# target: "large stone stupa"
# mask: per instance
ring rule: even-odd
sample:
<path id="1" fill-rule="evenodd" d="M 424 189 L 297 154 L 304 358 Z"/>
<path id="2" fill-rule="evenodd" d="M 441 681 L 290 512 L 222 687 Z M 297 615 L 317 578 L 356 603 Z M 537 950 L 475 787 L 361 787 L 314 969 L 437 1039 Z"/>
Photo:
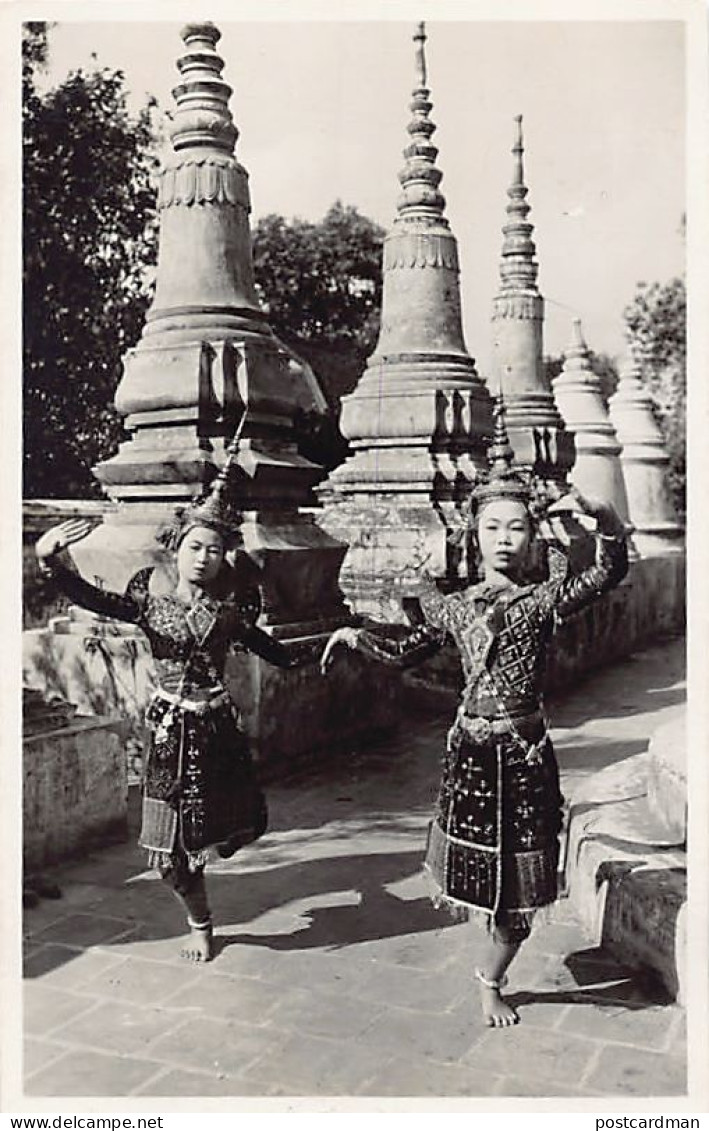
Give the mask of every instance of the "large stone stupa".
<path id="1" fill-rule="evenodd" d="M 343 400 L 341 427 L 350 444 L 352 456 L 331 475 L 321 494 L 325 507 L 323 525 L 338 538 L 351 542 L 340 583 L 351 604 L 359 611 L 390 617 L 400 615 L 398 601 L 417 586 L 421 567 L 440 577 L 453 579 L 461 567 L 461 548 L 455 537 L 476 470 L 484 462 L 485 438 L 491 431 L 490 399 L 463 340 L 457 243 L 444 212 L 445 200 L 439 189 L 442 174 L 436 164 L 437 150 L 431 139 L 435 129 L 427 79 L 424 24 L 419 24 L 415 36 L 415 82 L 410 108 L 412 112 L 395 221 L 384 242 L 381 328 L 377 346 L 355 391 Z"/>
<path id="2" fill-rule="evenodd" d="M 116 455 L 94 470 L 115 507 L 92 536 L 75 547 L 74 557 L 82 572 L 121 590 L 139 567 L 160 562 L 162 554 L 155 540 L 156 529 L 213 479 L 239 426 L 238 450 L 232 475 L 237 504 L 244 513 L 243 531 L 246 550 L 257 567 L 265 604 L 265 620 L 281 635 L 301 635 L 333 628 L 346 615 L 336 580 L 345 549 L 312 521 L 313 487 L 326 472 L 298 453 L 294 420 L 301 413 L 325 414 L 327 405 L 310 372 L 275 338 L 255 291 L 249 222 L 250 202 L 247 173 L 233 154 L 238 133 L 228 105 L 232 90 L 221 76 L 224 64 L 215 47 L 222 34 L 211 22 L 188 24 L 181 33 L 186 48 L 177 63 L 182 79 L 173 92 L 176 104 L 169 126 L 171 149 L 159 175 L 159 252 L 155 294 L 140 341 L 127 355 L 116 398 L 128 436 Z"/>

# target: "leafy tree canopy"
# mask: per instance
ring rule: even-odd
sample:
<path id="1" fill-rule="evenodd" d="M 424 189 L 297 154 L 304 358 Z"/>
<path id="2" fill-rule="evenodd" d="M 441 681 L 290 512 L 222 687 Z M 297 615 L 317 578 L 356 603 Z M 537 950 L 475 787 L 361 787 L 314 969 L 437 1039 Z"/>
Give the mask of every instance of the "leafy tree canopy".
<path id="1" fill-rule="evenodd" d="M 677 510 L 682 516 L 686 507 L 686 289 L 683 278 L 675 278 L 665 283 L 639 284 L 634 298 L 623 314 L 630 340 L 642 369 L 642 376 L 652 394 L 670 458 L 669 478 Z"/>
<path id="2" fill-rule="evenodd" d="M 378 330 L 381 295 L 381 262 L 384 231 L 355 208 L 336 201 L 318 224 L 296 219 L 287 222 L 281 215 L 271 214 L 258 221 L 252 234 L 255 275 L 263 304 L 277 333 L 294 335 L 311 342 L 352 344 L 367 354 L 374 346 Z"/>
<path id="3" fill-rule="evenodd" d="M 42 93 L 37 80 L 48 54 L 47 24 L 25 24 L 23 39 L 23 246 L 24 477 L 26 496 L 51 497 L 98 494 L 89 468 L 114 452 L 121 428 L 112 404 L 123 354 L 138 340 L 149 298 L 145 269 L 155 261 L 156 197 L 150 182 L 154 166 L 153 101 L 135 115 L 128 110 L 123 73 L 103 68 L 71 73 L 59 86 Z"/>

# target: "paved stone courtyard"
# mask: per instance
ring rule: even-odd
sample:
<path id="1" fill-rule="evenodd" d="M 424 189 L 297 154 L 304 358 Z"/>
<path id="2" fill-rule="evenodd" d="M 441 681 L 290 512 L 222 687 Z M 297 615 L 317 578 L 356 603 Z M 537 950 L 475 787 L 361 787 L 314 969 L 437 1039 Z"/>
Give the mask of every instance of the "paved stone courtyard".
<path id="1" fill-rule="evenodd" d="M 512 969 L 510 990 L 522 1021 L 514 1030 L 492 1031 L 481 1024 L 472 974 L 481 935 L 473 925 L 455 923 L 431 906 L 420 864 L 447 720 L 412 719 L 395 739 L 333 759 L 329 767 L 306 770 L 270 788 L 271 831 L 261 842 L 211 870 L 210 885 L 219 949 L 215 962 L 199 969 L 177 957 L 182 920 L 176 903 L 144 866 L 142 854 L 131 845 L 112 847 L 52 873 L 64 892 L 61 900 L 44 900 L 25 916 L 25 1087 L 27 1096 L 179 1096 L 622 1097 L 679 1096 L 686 1094 L 684 1012 L 592 945 L 562 900 L 549 924 L 538 927 Z M 566 793 L 584 774 L 642 749 L 669 709 L 683 698 L 683 642 L 675 641 L 642 652 L 618 667 L 598 674 L 551 708 Z"/>

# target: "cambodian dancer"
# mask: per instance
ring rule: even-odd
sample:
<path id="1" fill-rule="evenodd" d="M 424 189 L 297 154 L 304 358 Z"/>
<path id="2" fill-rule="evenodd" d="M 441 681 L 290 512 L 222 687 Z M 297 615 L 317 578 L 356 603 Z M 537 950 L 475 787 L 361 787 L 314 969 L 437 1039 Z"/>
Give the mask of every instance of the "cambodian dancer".
<path id="1" fill-rule="evenodd" d="M 212 921 L 204 879 L 205 863 L 214 855 L 226 857 L 264 834 L 267 824 L 267 805 L 254 771 L 238 708 L 223 683 L 228 648 L 251 652 L 284 669 L 317 659 L 310 645 L 283 645 L 255 626 L 261 608 L 258 589 L 244 589 L 225 594 L 225 552 L 238 541 L 236 516 L 229 516 L 218 489 L 205 499 L 187 509 L 167 535 L 175 556 L 177 580 L 172 591 L 160 596 L 151 594 L 151 568 L 137 572 L 123 595 L 94 587 L 56 559 L 59 552 L 88 535 L 93 524 L 81 519 L 67 521 L 46 532 L 35 545 L 39 561 L 65 594 L 88 610 L 137 625 L 147 636 L 155 662 L 157 687 L 145 715 L 149 738 L 144 768 L 142 825 L 139 842 L 148 851 L 149 861 L 174 891 L 187 914 L 190 935 L 180 953 L 192 961 L 208 961 L 213 955 Z"/>
<path id="2" fill-rule="evenodd" d="M 556 901 L 562 805 L 558 770 L 541 701 L 547 647 L 556 625 L 618 584 L 628 570 L 625 528 L 611 507 L 591 504 L 574 491 L 548 509 L 548 533 L 562 511 L 572 509 L 595 538 L 595 563 L 575 576 L 569 575 L 566 553 L 552 537 L 547 539 L 547 579 L 533 584 L 526 580 L 535 531 L 531 511 L 531 483 L 513 468 L 502 405 L 498 403 L 488 479 L 473 490 L 471 501 L 472 538 L 480 561 L 480 582 L 446 596 L 429 582 L 420 596 L 423 622 L 402 635 L 389 626 L 338 629 L 330 638 L 321 661 L 326 670 L 339 643 L 385 663 L 410 666 L 432 655 L 449 639 L 460 652 L 466 684 L 448 737 L 438 798 L 430 828 L 425 863 L 436 884 L 436 901 L 483 918 L 489 930 L 483 962 L 475 972 L 480 985 L 483 1012 L 488 1026 L 506 1026 L 518 1022 L 518 1015 L 501 994 L 508 968 L 529 933 L 536 911 Z"/>

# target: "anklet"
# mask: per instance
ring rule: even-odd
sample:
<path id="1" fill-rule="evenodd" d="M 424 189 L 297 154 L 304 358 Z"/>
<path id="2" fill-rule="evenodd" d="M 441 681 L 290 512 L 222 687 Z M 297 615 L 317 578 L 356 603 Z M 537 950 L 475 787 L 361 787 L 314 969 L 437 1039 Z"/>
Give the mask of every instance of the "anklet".
<path id="1" fill-rule="evenodd" d="M 484 985 L 488 988 L 499 991 L 507 985 L 508 979 L 506 975 L 500 979 L 496 980 L 489 979 L 485 977 L 479 968 L 476 968 L 474 972 L 476 978 Z"/>
<path id="2" fill-rule="evenodd" d="M 187 921 L 189 926 L 194 929 L 199 930 L 204 930 L 211 929 L 212 923 L 211 918 L 209 918 L 203 922 L 199 923 L 195 922 L 190 918 L 188 916 Z"/>

